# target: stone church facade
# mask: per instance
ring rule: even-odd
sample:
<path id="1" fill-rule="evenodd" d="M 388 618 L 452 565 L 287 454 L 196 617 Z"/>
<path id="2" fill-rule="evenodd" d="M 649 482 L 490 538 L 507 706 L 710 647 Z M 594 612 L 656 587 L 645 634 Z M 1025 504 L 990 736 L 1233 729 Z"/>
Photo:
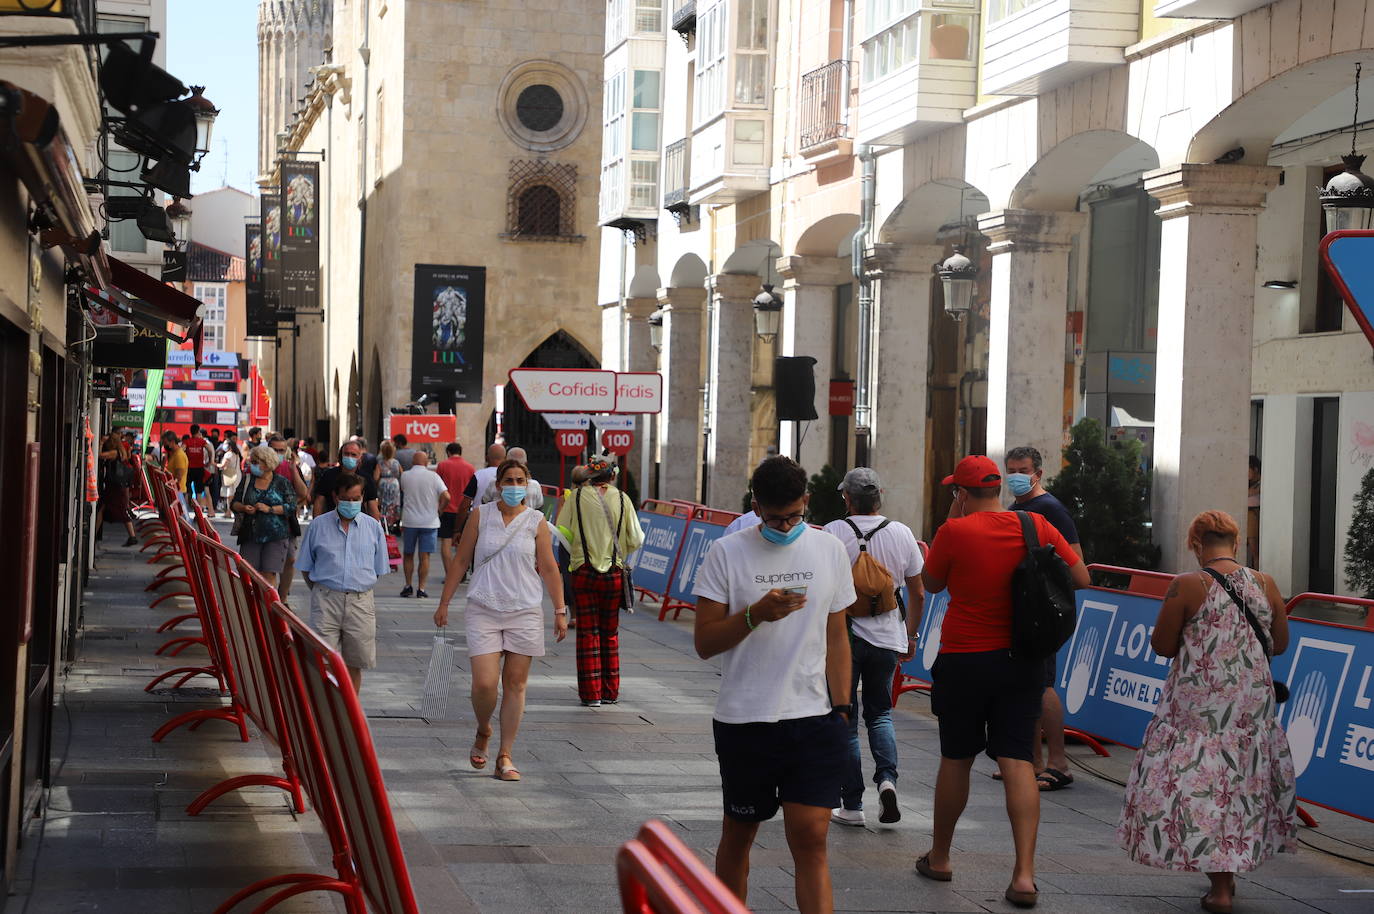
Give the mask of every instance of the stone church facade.
<path id="1" fill-rule="evenodd" d="M 480 402 L 457 404 L 458 436 L 469 456 L 479 455 L 494 426 L 498 385 L 520 364 L 591 368 L 601 350 L 601 316 L 596 301 L 600 232 L 597 221 L 603 20 L 598 9 L 554 2 L 459 4 L 437 0 L 337 0 L 320 15 L 331 25 L 318 62 L 308 66 L 302 105 L 286 122 L 281 148 L 321 162 L 321 316 L 301 317 L 295 340 L 286 326 L 279 335 L 278 424 L 338 441 L 357 430 L 376 442 L 390 410 L 412 401 L 413 300 L 416 264 L 436 264 L 486 268 L 484 362 Z M 523 415 L 513 393 L 505 399 L 507 440 L 532 446 L 536 475 L 554 459 L 551 436 L 539 418 Z M 271 130 L 277 81 L 289 85 L 312 38 L 298 31 L 297 56 L 272 56 L 273 76 L 262 81 L 261 131 Z"/>

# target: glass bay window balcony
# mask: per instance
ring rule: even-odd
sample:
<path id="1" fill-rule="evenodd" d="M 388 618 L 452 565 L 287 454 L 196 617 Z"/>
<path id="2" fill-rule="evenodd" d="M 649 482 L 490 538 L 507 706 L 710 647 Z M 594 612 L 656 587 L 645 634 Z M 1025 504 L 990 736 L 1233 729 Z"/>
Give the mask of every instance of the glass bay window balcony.
<path id="1" fill-rule="evenodd" d="M 599 224 L 623 228 L 632 223 L 644 223 L 658 218 L 665 46 L 661 0 L 620 0 L 630 35 L 607 52 L 604 65 L 602 166 L 598 213 Z M 613 0 L 607 15 L 617 8 Z"/>
<path id="2" fill-rule="evenodd" d="M 1138 41 L 1141 4 L 1135 0 L 988 0 L 982 60 L 982 89 L 992 95 L 1035 95 L 1124 62 L 1124 49 Z"/>
<path id="3" fill-rule="evenodd" d="M 869 11 L 862 44 L 857 141 L 866 144 L 902 144 L 948 125 L 962 122 L 962 112 L 976 102 L 977 79 L 978 8 L 976 0 L 875 0 Z"/>
<path id="4" fill-rule="evenodd" d="M 690 169 L 691 181 L 690 203 L 719 205 L 745 199 L 767 189 L 772 130 L 771 122 L 772 46 L 771 0 L 698 0 L 693 122 Z"/>

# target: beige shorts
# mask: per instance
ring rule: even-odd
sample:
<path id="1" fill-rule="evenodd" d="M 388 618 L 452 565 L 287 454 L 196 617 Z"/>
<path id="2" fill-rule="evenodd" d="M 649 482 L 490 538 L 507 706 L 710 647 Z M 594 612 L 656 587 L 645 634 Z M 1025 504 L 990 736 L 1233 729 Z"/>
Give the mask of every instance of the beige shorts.
<path id="1" fill-rule="evenodd" d="M 310 608 L 310 624 L 323 640 L 342 655 L 347 666 L 356 669 L 370 669 L 376 667 L 376 617 L 373 591 L 353 592 L 334 591 L 317 584 L 311 589 Z"/>
<path id="2" fill-rule="evenodd" d="M 507 611 L 498 611 L 469 599 L 465 611 L 465 626 L 468 655 L 475 656 L 492 653 L 508 652 L 533 657 L 545 656 L 545 624 L 543 606 Z"/>

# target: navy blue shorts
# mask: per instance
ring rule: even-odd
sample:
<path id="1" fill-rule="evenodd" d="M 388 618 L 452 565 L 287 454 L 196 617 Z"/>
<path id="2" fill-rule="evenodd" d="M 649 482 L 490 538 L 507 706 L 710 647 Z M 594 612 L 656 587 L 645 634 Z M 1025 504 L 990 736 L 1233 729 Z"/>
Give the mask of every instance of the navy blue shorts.
<path id="1" fill-rule="evenodd" d="M 773 818 L 783 802 L 833 809 L 841 804 L 841 787 L 848 761 L 849 731 L 842 715 L 833 711 L 827 715 L 770 722 L 731 724 L 713 720 L 715 746 L 720 766 L 725 816 L 741 821 L 760 822 Z"/>
<path id="2" fill-rule="evenodd" d="M 1031 761 L 1041 712 L 1046 665 L 1042 659 L 1013 659 L 1006 650 L 965 653 L 940 653 L 932 669 L 931 708 L 938 720 L 941 756 L 951 759 L 968 759 L 985 750 L 989 757 Z"/>

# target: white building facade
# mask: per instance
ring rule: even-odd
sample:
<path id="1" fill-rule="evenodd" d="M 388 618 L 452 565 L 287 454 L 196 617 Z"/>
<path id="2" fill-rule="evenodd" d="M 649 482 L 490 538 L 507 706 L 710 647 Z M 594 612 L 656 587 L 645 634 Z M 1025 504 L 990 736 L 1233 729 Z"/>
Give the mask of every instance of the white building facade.
<path id="1" fill-rule="evenodd" d="M 1214 507 L 1245 518 L 1248 456 L 1263 460 L 1259 560 L 1285 593 L 1344 590 L 1342 551 L 1360 478 L 1374 461 L 1374 365 L 1368 344 L 1320 269 L 1317 249 L 1325 228 L 1316 193 L 1350 151 L 1356 64 L 1374 62 L 1374 26 L 1366 31 L 1367 4 L 1186 0 L 1161 4 L 1067 0 L 674 0 L 665 6 L 616 0 L 608 4 L 601 206 L 604 363 L 663 370 L 669 394 L 664 413 L 644 426 L 655 494 L 737 508 L 751 467 L 773 443 L 815 472 L 828 462 L 840 472 L 864 457 L 884 475 L 888 513 L 931 535 L 948 502 L 938 481 L 961 455 L 1036 445 L 1054 475 L 1073 422 L 1090 415 L 1115 434 L 1142 438 L 1152 474 L 1152 524 L 1165 571 L 1191 566 L 1183 539 L 1194 514 Z M 980 271 L 972 312 L 951 320 L 931 267 L 961 244 Z M 775 355 L 814 357 L 816 421 L 777 421 L 795 390 L 773 383 Z M 784 297 L 780 334 L 769 342 L 755 334 L 752 300 L 767 282 Z M 831 381 L 855 385 L 856 416 L 828 416 Z M 649 347 L 647 314 L 662 323 L 660 349 Z M 646 182 L 656 169 L 659 209 L 648 211 Z"/>

